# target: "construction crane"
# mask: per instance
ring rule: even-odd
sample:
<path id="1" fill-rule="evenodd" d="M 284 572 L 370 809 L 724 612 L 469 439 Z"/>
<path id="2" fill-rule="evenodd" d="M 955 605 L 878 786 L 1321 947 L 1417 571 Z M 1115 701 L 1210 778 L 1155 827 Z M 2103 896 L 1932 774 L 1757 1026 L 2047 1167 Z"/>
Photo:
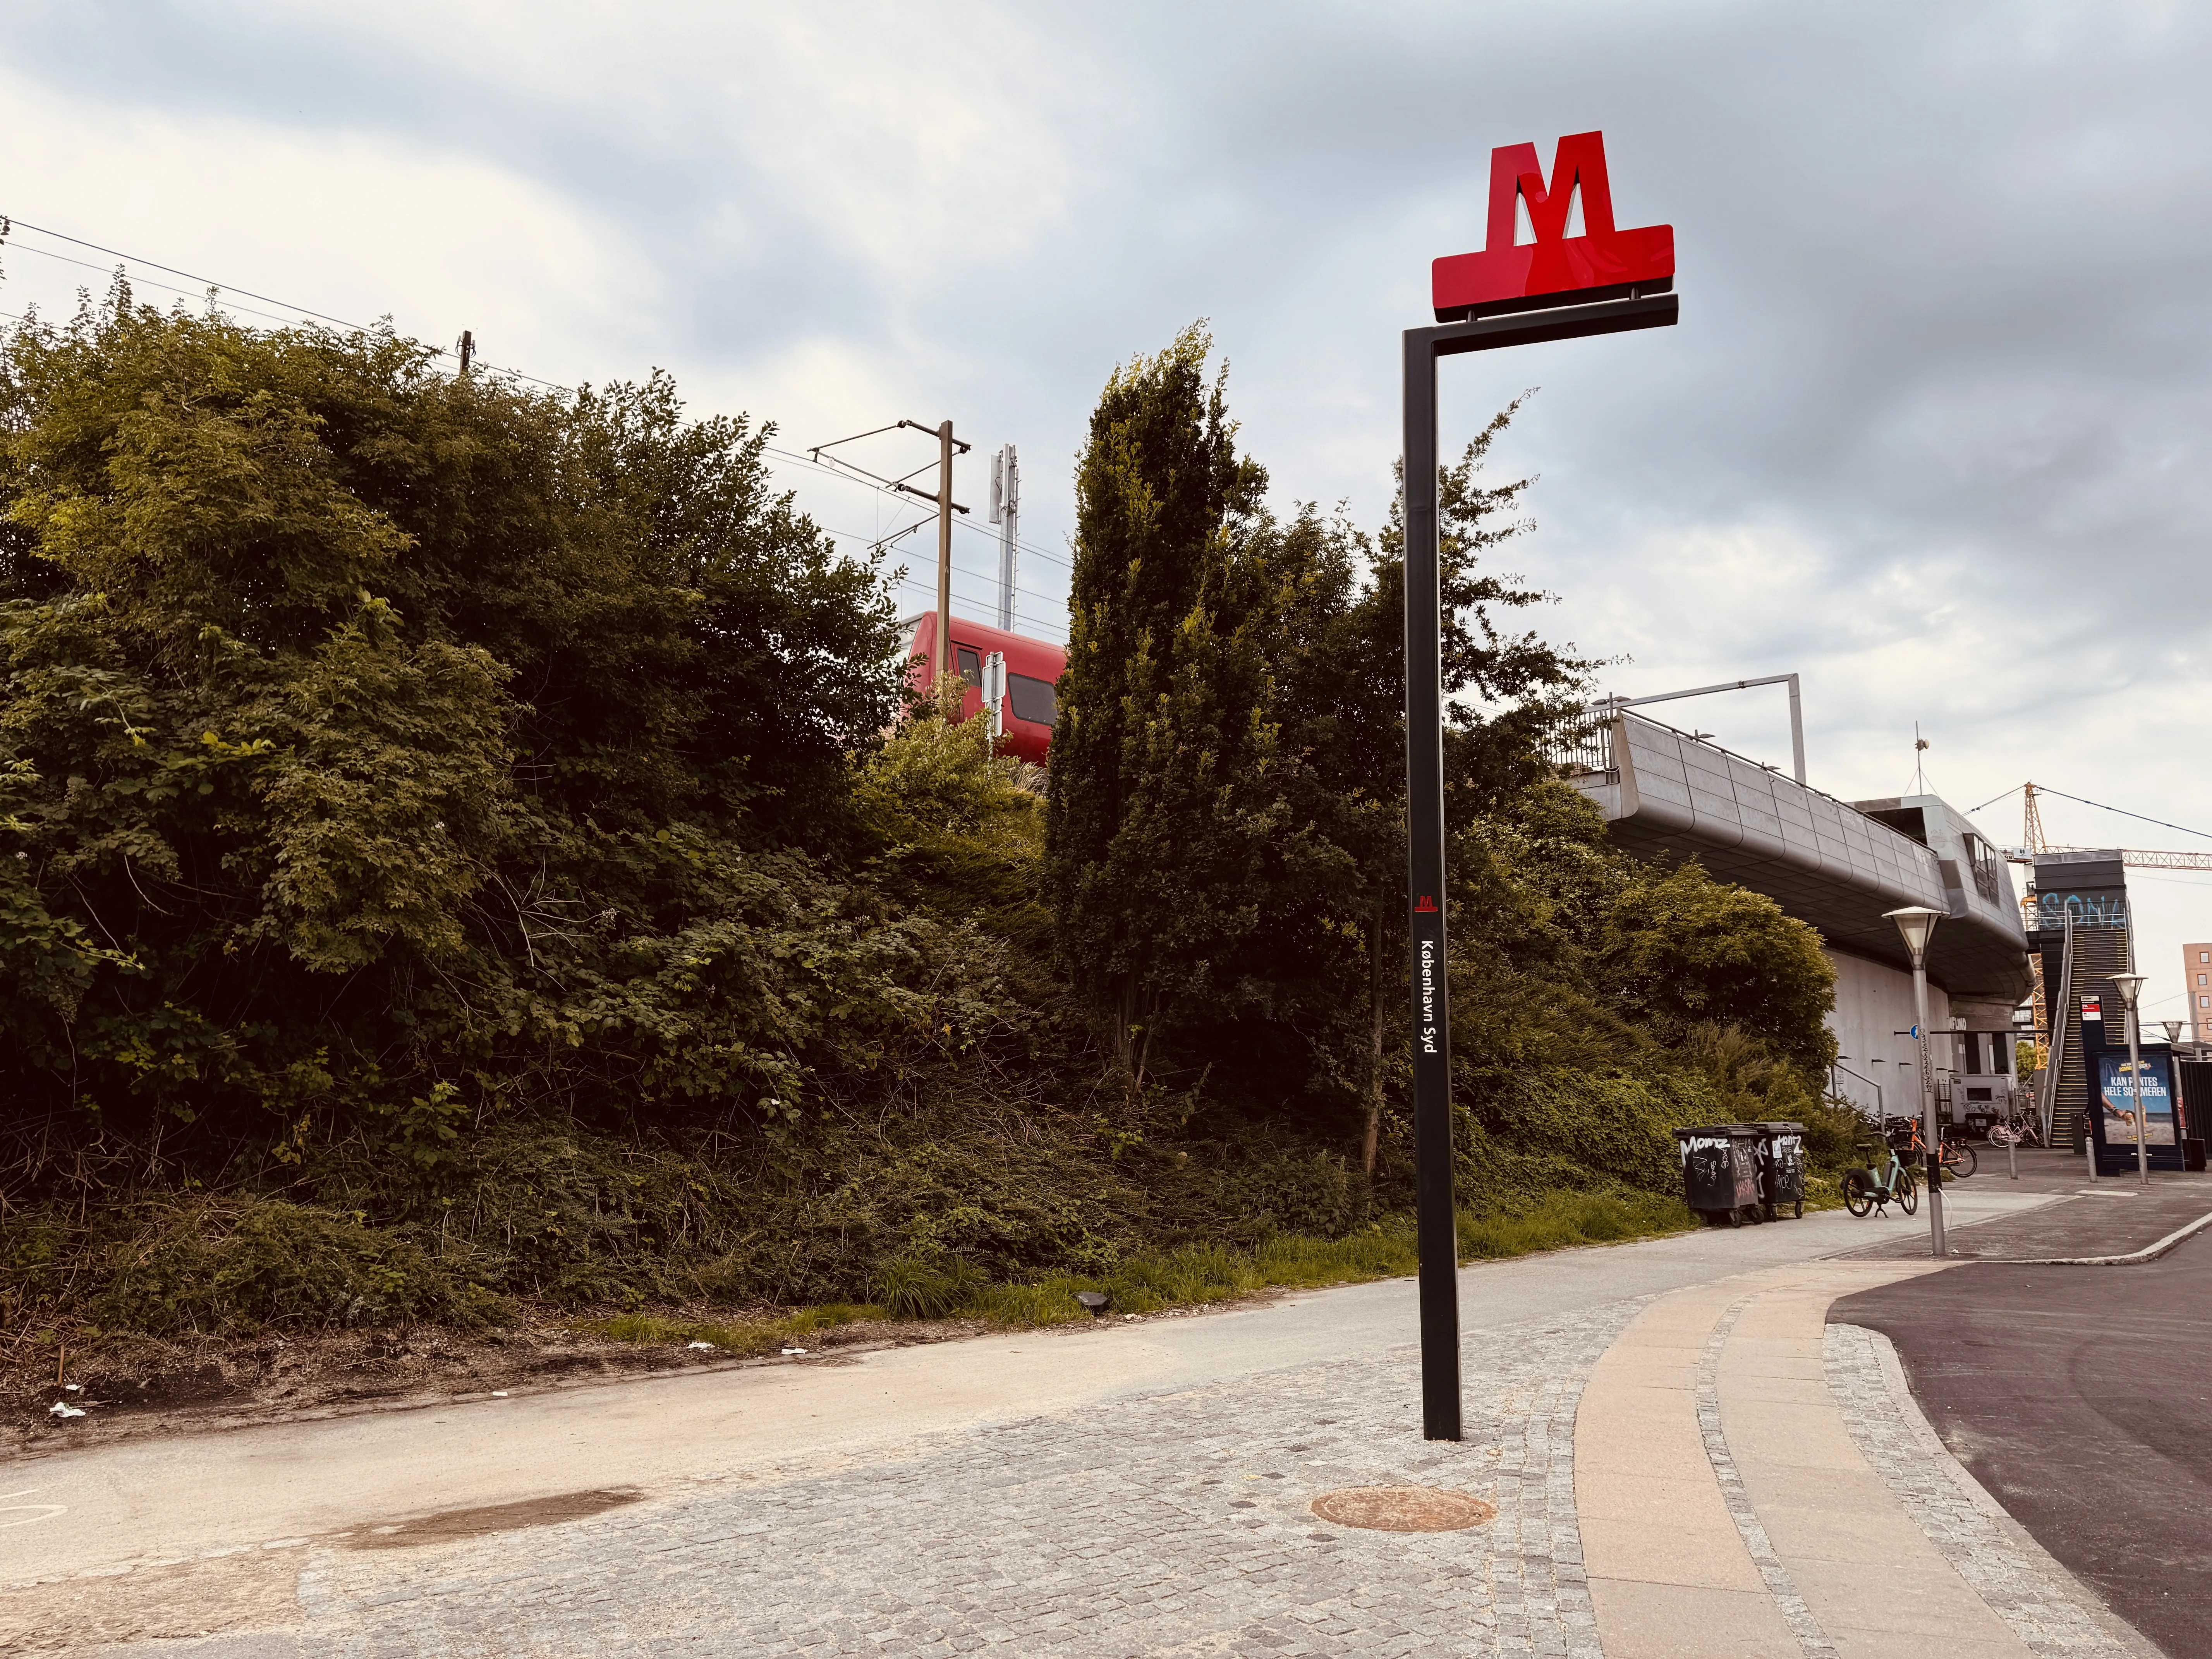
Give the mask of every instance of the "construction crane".
<path id="1" fill-rule="evenodd" d="M 2011 863 L 2031 865 L 2038 854 L 2104 850 L 2051 844 L 2046 841 L 2041 824 L 2037 786 L 2031 781 L 2023 786 L 2025 801 L 2022 842 L 2020 847 L 2002 849 L 2002 855 Z M 2125 866 L 2138 868 L 2212 871 L 2212 854 L 2122 848 L 2118 850 Z"/>
<path id="2" fill-rule="evenodd" d="M 2212 854 L 2161 851 L 2130 848 L 2093 849 L 2049 843 L 2041 822 L 2038 786 L 2031 781 L 2023 785 L 2024 805 L 2021 844 L 2001 851 L 2008 862 L 2032 866 L 2036 855 L 2067 852 L 2117 849 L 2124 866 L 2153 869 L 2212 871 Z M 2034 1029 L 2038 1042 L 2048 1042 L 2051 1029 L 2041 951 L 2031 953 Z M 2024 923 L 2031 935 L 2039 926 L 2035 896 L 2025 895 L 2021 899 Z"/>

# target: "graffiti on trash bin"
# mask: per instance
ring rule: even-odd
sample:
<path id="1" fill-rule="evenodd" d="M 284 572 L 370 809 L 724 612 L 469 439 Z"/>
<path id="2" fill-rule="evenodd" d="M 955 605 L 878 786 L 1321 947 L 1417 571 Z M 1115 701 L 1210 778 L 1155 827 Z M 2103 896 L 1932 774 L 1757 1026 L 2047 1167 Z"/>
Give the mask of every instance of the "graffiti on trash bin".
<path id="1" fill-rule="evenodd" d="M 1733 1181 L 1732 1143 L 1727 1136 L 1690 1136 L 1678 1142 L 1686 1171 L 1693 1186 L 1706 1182 L 1723 1183 Z"/>

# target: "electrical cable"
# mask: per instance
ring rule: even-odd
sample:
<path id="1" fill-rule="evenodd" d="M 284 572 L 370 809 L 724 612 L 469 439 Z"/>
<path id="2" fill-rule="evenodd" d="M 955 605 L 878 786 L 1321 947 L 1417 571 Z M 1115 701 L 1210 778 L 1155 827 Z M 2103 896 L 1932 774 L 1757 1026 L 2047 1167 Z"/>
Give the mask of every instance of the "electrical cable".
<path id="1" fill-rule="evenodd" d="M 2024 786 L 2014 786 L 1996 797 L 1973 808 L 1966 809 L 1968 816 L 1979 812 L 2016 793 Z"/>
<path id="2" fill-rule="evenodd" d="M 995 601 L 998 590 L 996 582 L 987 575 L 956 568 L 952 574 L 957 583 L 981 584 L 981 591 Z M 933 594 L 934 583 L 923 576 L 909 574 L 899 579 L 902 582 Z M 1018 591 L 1030 597 L 1048 601 L 1052 596 L 1035 593 L 1032 590 L 1022 589 Z M 1063 625 L 1042 619 L 1033 619 L 1038 626 L 1059 628 Z"/>
<path id="3" fill-rule="evenodd" d="M 9 232 L 26 231 L 108 255 L 125 264 L 161 271 L 206 285 L 200 294 L 141 276 L 137 284 L 188 297 L 205 297 L 210 304 L 283 324 L 289 319 L 237 304 L 229 295 L 240 295 L 283 308 L 286 312 L 362 333 L 373 331 L 364 325 L 243 288 L 31 223 L 11 216 L 1 216 Z M 763 444 L 763 452 L 896 498 L 896 492 L 855 474 L 857 470 L 829 465 L 817 459 Z M 475 361 L 487 370 L 512 376 L 565 394 L 573 389 L 478 357 Z M 20 251 L 96 271 L 106 269 L 79 258 L 15 240 L 9 245 Z M 1015 547 L 1036 560 L 1072 572 L 1072 562 L 1018 539 Z M 980 525 L 963 522 L 961 527 L 986 538 L 991 544 L 1003 546 L 1003 541 Z M 1048 602 L 1064 602 L 1064 597 L 1016 584 L 1017 591 Z M 29 320 L 24 314 L 0 313 L 21 323 Z M 432 347 L 434 356 L 453 356 L 449 349 Z M 895 428 L 885 427 L 857 436 L 870 436 Z M 908 476 L 911 477 L 927 469 L 926 465 Z"/>
<path id="4" fill-rule="evenodd" d="M 22 243 L 15 243 L 10 246 L 13 252 L 31 254 L 110 276 L 115 274 L 112 269 Z M 205 297 L 204 291 L 196 292 L 144 277 L 131 280 L 132 288 L 149 288 L 187 297 Z M 236 305 L 234 301 L 228 309 L 287 324 L 294 319 L 248 307 Z"/>
<path id="5" fill-rule="evenodd" d="M 110 255 L 131 264 L 143 265 L 214 287 L 244 295 L 247 297 L 351 329 L 361 329 L 361 325 L 301 307 L 295 307 L 280 299 L 222 283 L 215 279 L 128 254 L 112 248 L 32 224 L 8 215 L 11 226 Z"/>
<path id="6" fill-rule="evenodd" d="M 2051 795 L 2102 811 L 2125 816 L 2160 827 L 2172 829 L 2181 833 L 2212 841 L 2212 834 L 2151 817 L 2124 809 L 2116 808 L 2075 796 L 2047 786 L 2038 785 L 2039 793 Z M 2016 793 L 2024 786 L 2015 786 L 1968 811 L 1969 815 L 1979 812 Z"/>
<path id="7" fill-rule="evenodd" d="M 2054 795 L 2100 810 L 2134 818 L 2203 839 L 2212 840 L 2212 834 L 2148 817 L 2144 815 L 2087 800 L 2045 786 L 2038 785 L 2039 793 Z"/>
<path id="8" fill-rule="evenodd" d="M 886 495 L 893 493 L 853 473 L 815 460 L 807 454 L 785 450 L 773 445 L 763 445 L 764 452 L 799 465 L 811 467 L 830 477 Z M 1071 561 L 1019 539 L 1015 544 L 1018 550 L 1047 563 L 1072 571 Z M 996 535 L 983 526 L 961 521 L 957 526 L 988 539 L 994 546 L 1000 542 Z"/>
<path id="9" fill-rule="evenodd" d="M 872 539 L 832 529 L 824 531 L 835 539 L 858 543 L 871 550 L 887 548 L 898 538 L 933 522 L 932 519 L 925 518 L 901 529 Z M 1017 592 L 1054 605 L 1065 604 L 1064 596 L 1017 582 L 1014 586 Z M 955 566 L 954 574 L 960 579 L 983 581 L 996 588 L 996 579 L 988 573 L 976 573 Z"/>
<path id="10" fill-rule="evenodd" d="M 235 294 L 281 307 L 285 311 L 362 333 L 373 332 L 368 326 L 208 277 L 25 222 L 10 215 L 0 215 L 12 232 L 22 229 L 110 255 L 129 264 L 140 265 L 205 284 L 222 294 Z M 478 357 L 473 360 L 487 369 L 565 392 L 573 389 Z M 16 249 L 96 270 L 103 268 L 20 242 L 13 244 Z M 143 285 L 191 296 L 191 292 L 143 278 Z M 438 356 L 453 356 L 451 348 L 428 348 Z M 229 308 L 262 316 L 270 315 L 233 304 Z"/>
<path id="11" fill-rule="evenodd" d="M 1048 632 L 1052 625 L 1027 618 L 1018 618 L 1018 632 L 1027 634 L 1032 629 L 1040 630 L 1034 636 L 1047 643 L 1065 649 L 1068 642 L 1066 637 Z M 910 576 L 900 579 L 898 585 L 902 589 L 911 589 L 915 595 L 927 602 L 923 608 L 927 611 L 934 611 L 936 591 L 933 585 Z M 995 623 L 983 625 L 996 627 Z"/>

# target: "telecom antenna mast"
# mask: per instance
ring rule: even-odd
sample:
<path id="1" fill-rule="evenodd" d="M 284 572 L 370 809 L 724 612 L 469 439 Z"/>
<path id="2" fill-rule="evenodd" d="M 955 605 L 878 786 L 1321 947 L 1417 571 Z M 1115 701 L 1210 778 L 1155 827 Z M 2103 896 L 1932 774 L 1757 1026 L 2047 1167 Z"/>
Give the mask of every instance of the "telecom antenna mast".
<path id="1" fill-rule="evenodd" d="M 1000 526 L 1000 545 L 997 626 L 1008 633 L 1015 629 L 1018 507 L 1018 477 L 1016 447 L 1008 443 L 993 456 L 991 490 L 990 522 Z"/>

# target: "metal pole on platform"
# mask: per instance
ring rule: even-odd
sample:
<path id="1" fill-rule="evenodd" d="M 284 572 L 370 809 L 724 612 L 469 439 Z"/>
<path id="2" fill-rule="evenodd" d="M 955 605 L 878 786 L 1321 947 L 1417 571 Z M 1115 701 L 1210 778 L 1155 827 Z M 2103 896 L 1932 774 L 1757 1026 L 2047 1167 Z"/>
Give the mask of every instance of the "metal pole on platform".
<path id="1" fill-rule="evenodd" d="M 1462 1438 L 1456 1219 L 1453 1188 L 1442 735 L 1440 540 L 1438 517 L 1437 362 L 1441 356 L 1671 325 L 1678 319 L 1679 299 L 1669 292 L 1483 318 L 1405 331 L 1403 337 L 1404 655 L 1406 675 L 1409 957 L 1413 1022 L 1413 1078 L 1424 1433 L 1428 1440 Z"/>
<path id="2" fill-rule="evenodd" d="M 1940 1134 L 1928 1041 L 1929 1005 L 1924 954 L 1934 931 L 1945 913 L 1922 906 L 1911 906 L 1885 914 L 1898 926 L 1911 956 L 1916 1011 L 1915 1036 L 1917 1042 L 1925 1148 L 1925 1170 L 1929 1198 L 1931 1255 L 1939 1259 L 1948 1255 L 1941 1187 Z"/>
<path id="3" fill-rule="evenodd" d="M 1455 1209 L 1452 1171 L 1442 737 L 1440 542 L 1438 524 L 1436 359 L 1431 329 L 1415 329 L 1404 335 L 1403 455 L 1409 938 L 1413 1027 L 1413 1077 L 1425 1438 L 1458 1441 L 1462 1437 Z"/>

